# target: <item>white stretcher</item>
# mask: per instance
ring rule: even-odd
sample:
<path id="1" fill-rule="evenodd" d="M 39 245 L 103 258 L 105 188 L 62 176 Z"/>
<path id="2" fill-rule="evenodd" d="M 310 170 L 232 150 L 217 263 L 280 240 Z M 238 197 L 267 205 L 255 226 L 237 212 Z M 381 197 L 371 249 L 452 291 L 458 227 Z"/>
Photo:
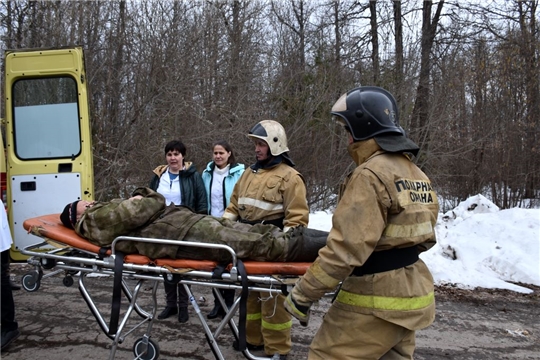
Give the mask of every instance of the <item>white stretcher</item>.
<path id="1" fill-rule="evenodd" d="M 43 239 L 37 243 L 26 247 L 20 252 L 29 256 L 28 263 L 34 265 L 34 269 L 22 277 L 22 285 L 26 291 L 38 291 L 42 279 L 61 273 L 65 275 L 63 283 L 66 287 L 74 284 L 73 275 L 80 274 L 78 283 L 81 294 L 102 330 L 113 341 L 108 359 L 114 359 L 117 347 L 131 334 L 140 328 L 145 329 L 143 335 L 135 341 L 133 349 L 135 359 L 153 360 L 159 358 L 159 346 L 157 340 L 151 338 L 151 332 L 157 309 L 156 292 L 161 281 L 183 284 L 201 323 L 209 346 L 216 359 L 225 359 L 216 340 L 228 324 L 246 359 L 258 360 L 268 358 L 253 356 L 245 346 L 245 304 L 248 291 L 262 291 L 271 294 L 286 293 L 287 285 L 293 284 L 299 276 L 303 275 L 311 263 L 296 263 L 240 261 L 231 247 L 223 245 L 185 242 L 175 240 L 139 238 L 121 236 L 115 239 L 110 249 L 103 249 L 78 236 L 74 231 L 63 226 L 59 219 L 59 214 L 50 214 L 26 220 L 23 225 L 28 232 Z M 213 261 L 205 261 L 182 259 L 151 259 L 142 255 L 123 255 L 114 250 L 119 241 L 142 241 L 150 243 L 225 249 L 231 254 L 231 263 L 224 267 Z M 240 295 L 235 298 L 234 304 L 213 332 L 200 310 L 188 285 L 209 286 L 226 310 L 225 302 L 218 289 L 240 289 Z M 112 303 L 96 304 L 85 281 L 88 274 L 102 274 L 114 276 Z M 152 289 L 149 309 L 145 309 L 137 303 L 149 283 Z M 124 311 L 120 311 L 120 299 L 123 293 L 129 305 Z M 139 321 L 129 329 L 128 321 L 134 313 L 140 317 Z M 106 314 L 110 314 L 110 322 L 105 319 L 102 309 L 107 309 Z M 135 280 L 135 285 L 130 287 L 127 280 Z M 238 312 L 238 325 L 233 317 Z"/>

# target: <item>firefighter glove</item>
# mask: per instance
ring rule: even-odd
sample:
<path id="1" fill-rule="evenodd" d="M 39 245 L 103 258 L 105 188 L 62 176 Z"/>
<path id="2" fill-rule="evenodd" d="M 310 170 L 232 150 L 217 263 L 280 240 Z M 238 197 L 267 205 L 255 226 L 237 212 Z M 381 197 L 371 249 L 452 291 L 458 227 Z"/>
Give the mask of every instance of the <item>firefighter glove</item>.
<path id="1" fill-rule="evenodd" d="M 302 326 L 308 326 L 309 319 L 310 315 L 310 311 L 311 303 L 307 304 L 300 304 L 293 298 L 292 293 L 289 293 L 284 303 L 284 306 L 287 312 L 288 312 L 294 317 L 299 320 Z"/>

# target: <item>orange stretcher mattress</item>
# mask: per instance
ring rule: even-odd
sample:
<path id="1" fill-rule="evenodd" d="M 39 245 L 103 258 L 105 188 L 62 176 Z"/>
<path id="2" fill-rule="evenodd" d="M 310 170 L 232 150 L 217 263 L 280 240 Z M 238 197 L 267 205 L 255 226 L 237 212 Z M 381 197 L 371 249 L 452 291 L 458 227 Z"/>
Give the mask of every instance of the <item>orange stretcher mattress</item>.
<path id="1" fill-rule="evenodd" d="M 79 236 L 75 231 L 67 228 L 60 222 L 60 214 L 50 214 L 24 220 L 23 227 L 30 233 L 50 241 L 62 244 L 78 249 L 98 254 L 100 247 Z M 162 258 L 164 259 L 151 259 L 143 255 L 135 254 L 131 254 L 124 257 L 124 262 L 140 265 L 154 264 L 158 266 L 166 266 L 178 269 L 190 269 L 202 271 L 211 271 L 217 267 L 217 262 L 206 260 L 174 259 Z M 248 275 L 290 275 L 299 276 L 304 274 L 311 263 L 301 262 L 297 263 L 269 262 L 250 261 L 243 261 Z M 111 253 L 110 249 L 107 254 Z"/>

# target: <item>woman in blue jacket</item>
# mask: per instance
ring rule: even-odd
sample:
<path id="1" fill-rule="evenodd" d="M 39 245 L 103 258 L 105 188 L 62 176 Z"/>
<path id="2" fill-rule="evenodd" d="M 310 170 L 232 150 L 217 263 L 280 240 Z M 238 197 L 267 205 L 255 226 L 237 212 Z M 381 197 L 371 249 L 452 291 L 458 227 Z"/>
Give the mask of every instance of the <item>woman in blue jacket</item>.
<path id="1" fill-rule="evenodd" d="M 221 217 L 228 206 L 233 189 L 237 181 L 244 171 L 245 167 L 243 164 L 236 164 L 234 154 L 232 148 L 228 142 L 224 140 L 220 140 L 213 144 L 213 160 L 208 163 L 206 168 L 202 173 L 202 177 L 207 196 L 207 204 L 208 214 L 217 217 Z M 219 316 L 224 316 L 225 312 L 217 298 L 214 299 L 214 307 L 211 312 L 207 315 L 207 319 L 213 319 Z M 228 307 L 232 306 L 234 299 L 235 292 L 231 289 L 220 290 Z"/>
<path id="2" fill-rule="evenodd" d="M 165 149 L 165 157 L 168 164 L 159 166 L 153 171 L 154 175 L 151 180 L 149 187 L 153 190 L 161 194 L 165 197 L 167 205 L 173 204 L 187 206 L 193 211 L 200 214 L 205 214 L 208 212 L 207 205 L 207 197 L 201 177 L 193 163 L 185 161 L 185 156 L 187 151 L 185 146 L 180 140 L 173 140 L 166 144 Z M 158 319 L 165 319 L 173 315 L 178 314 L 178 322 L 183 323 L 188 321 L 189 317 L 187 308 L 189 300 L 186 290 L 182 284 L 172 284 L 164 282 L 167 304 L 165 309 L 158 315 Z"/>

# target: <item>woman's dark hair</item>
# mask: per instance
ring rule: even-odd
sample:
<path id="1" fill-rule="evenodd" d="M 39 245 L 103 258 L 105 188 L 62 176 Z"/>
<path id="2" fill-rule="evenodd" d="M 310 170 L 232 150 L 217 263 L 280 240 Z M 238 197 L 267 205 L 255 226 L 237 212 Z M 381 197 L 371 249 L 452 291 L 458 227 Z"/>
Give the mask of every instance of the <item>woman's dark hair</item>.
<path id="1" fill-rule="evenodd" d="M 186 146 L 179 140 L 173 140 L 166 144 L 165 149 L 165 154 L 166 154 L 171 151 L 175 151 L 175 150 L 181 153 L 184 158 L 186 155 Z"/>
<path id="2" fill-rule="evenodd" d="M 213 151 L 214 147 L 218 145 L 223 147 L 227 152 L 230 152 L 230 156 L 228 159 L 228 164 L 234 164 L 236 163 L 234 153 L 232 148 L 230 144 L 225 140 L 219 140 L 214 143 L 212 147 L 212 149 Z"/>

